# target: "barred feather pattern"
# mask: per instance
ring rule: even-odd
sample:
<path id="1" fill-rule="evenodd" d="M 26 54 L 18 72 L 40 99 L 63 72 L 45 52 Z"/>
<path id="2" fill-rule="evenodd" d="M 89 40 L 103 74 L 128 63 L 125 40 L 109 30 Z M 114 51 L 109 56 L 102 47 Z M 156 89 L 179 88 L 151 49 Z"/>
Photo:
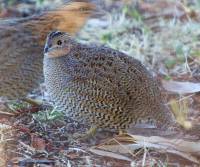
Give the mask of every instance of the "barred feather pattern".
<path id="1" fill-rule="evenodd" d="M 44 58 L 44 69 L 45 83 L 50 96 L 59 110 L 66 113 L 70 117 L 79 122 L 85 122 L 95 126 L 107 129 L 126 129 L 133 125 L 134 126 L 142 121 L 148 121 L 149 125 L 153 122 L 158 128 L 166 128 L 175 123 L 175 121 L 172 115 L 163 102 L 158 84 L 146 68 L 137 60 L 123 53 L 104 46 L 85 45 L 74 41 L 75 40 L 67 36 L 65 41 L 71 46 L 70 51 L 58 57 L 49 58 L 47 53 Z"/>

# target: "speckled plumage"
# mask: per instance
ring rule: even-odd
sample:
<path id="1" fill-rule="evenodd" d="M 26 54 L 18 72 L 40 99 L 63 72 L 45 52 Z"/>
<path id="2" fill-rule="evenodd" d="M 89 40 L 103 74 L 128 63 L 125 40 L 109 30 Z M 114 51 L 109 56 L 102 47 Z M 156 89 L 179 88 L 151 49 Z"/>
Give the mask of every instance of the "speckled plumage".
<path id="1" fill-rule="evenodd" d="M 72 38 L 66 34 L 61 32 L 52 32 L 49 36 L 46 43 L 44 62 L 44 70 L 45 82 L 48 92 L 58 109 L 66 113 L 70 117 L 78 121 L 84 121 L 94 126 L 112 129 L 125 129 L 143 123 L 152 124 L 153 121 L 158 128 L 165 128 L 174 123 L 174 119 L 168 108 L 164 105 L 157 82 L 153 78 L 144 66 L 137 60 L 121 52 L 103 46 L 85 45 L 77 42 Z"/>
<path id="2" fill-rule="evenodd" d="M 61 29 L 71 34 L 76 33 L 84 24 L 89 16 L 91 15 L 94 10 L 94 6 L 92 4 L 84 2 L 75 2 L 66 5 L 60 8 L 53 11 L 45 12 L 41 14 L 26 18 L 18 19 L 0 20 L 0 95 L 9 99 L 16 99 L 23 98 L 35 88 L 40 84 L 43 79 L 43 73 L 42 69 L 43 67 L 42 61 L 43 63 L 43 47 L 45 43 L 46 35 L 51 31 L 57 29 Z"/>

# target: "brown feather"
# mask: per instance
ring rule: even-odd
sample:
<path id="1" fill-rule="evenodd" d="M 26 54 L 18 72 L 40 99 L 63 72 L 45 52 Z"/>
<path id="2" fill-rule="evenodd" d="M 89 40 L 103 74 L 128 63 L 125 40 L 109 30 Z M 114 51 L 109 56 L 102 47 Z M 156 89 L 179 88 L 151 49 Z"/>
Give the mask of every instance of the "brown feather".
<path id="1" fill-rule="evenodd" d="M 89 16 L 91 16 L 95 9 L 95 7 L 93 4 L 85 2 L 75 2 L 68 4 L 56 10 L 47 12 L 38 17 L 38 16 L 33 17 L 33 19 L 28 22 L 24 23 L 24 26 L 31 30 L 32 30 L 33 33 L 39 34 L 41 44 L 44 44 L 44 40 L 46 39 L 46 34 L 50 31 L 55 29 L 67 32 L 72 35 L 74 35 L 85 23 Z M 37 25 L 38 26 L 33 26 L 33 25 Z"/>
<path id="2" fill-rule="evenodd" d="M 44 42 L 47 35 L 50 31 L 57 30 L 55 29 L 65 31 L 72 35 L 76 33 L 84 24 L 95 9 L 95 6 L 89 3 L 85 2 L 74 2 L 52 11 L 46 12 L 26 18 L 18 19 L 1 20 L 0 23 L 0 97 L 3 96 L 11 99 L 24 98 L 30 92 L 35 88 L 39 86 L 43 79 L 43 72 L 42 68 L 43 62 L 43 54 Z"/>

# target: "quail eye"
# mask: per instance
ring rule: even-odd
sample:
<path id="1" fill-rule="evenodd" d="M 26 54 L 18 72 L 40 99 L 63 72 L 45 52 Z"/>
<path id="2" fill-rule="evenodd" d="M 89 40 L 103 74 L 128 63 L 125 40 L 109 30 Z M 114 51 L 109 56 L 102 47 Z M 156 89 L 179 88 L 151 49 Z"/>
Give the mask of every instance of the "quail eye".
<path id="1" fill-rule="evenodd" d="M 57 43 L 57 45 L 62 45 L 62 41 L 60 40 L 58 40 Z"/>

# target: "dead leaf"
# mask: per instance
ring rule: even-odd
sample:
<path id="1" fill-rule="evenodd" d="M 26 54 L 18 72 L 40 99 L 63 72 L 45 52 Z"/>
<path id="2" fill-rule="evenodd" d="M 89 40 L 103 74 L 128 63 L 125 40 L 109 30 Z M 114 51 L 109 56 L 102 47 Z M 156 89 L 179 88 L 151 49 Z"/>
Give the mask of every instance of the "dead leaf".
<path id="1" fill-rule="evenodd" d="M 98 155 L 103 156 L 114 158 L 116 159 L 130 161 L 130 162 L 133 161 L 129 158 L 125 156 L 115 153 L 107 151 L 97 149 L 93 148 L 92 147 L 89 151 Z"/>
<path id="2" fill-rule="evenodd" d="M 173 93 L 184 94 L 195 93 L 200 92 L 200 83 L 187 82 L 171 81 L 164 81 L 163 79 L 162 83 L 164 88 L 168 91 Z"/>
<path id="3" fill-rule="evenodd" d="M 45 145 L 45 140 L 40 137 L 37 136 L 33 134 L 31 137 L 31 146 L 37 150 L 45 150 L 46 144 Z"/>
<path id="4" fill-rule="evenodd" d="M 183 127 L 188 130 L 192 128 L 192 123 L 189 121 L 188 120 L 189 107 L 188 104 L 189 103 L 187 98 L 185 99 L 183 99 L 178 101 L 174 99 L 171 99 L 169 103 L 171 107 L 171 111 L 172 111 L 175 117 L 177 122 Z"/>
<path id="5" fill-rule="evenodd" d="M 129 135 L 131 136 L 137 141 L 135 142 L 142 141 L 148 142 L 156 144 L 165 145 L 169 147 L 173 148 L 179 151 L 190 153 L 194 153 L 200 155 L 200 142 L 196 142 L 188 141 L 181 139 L 170 139 L 162 137 L 156 136 L 147 137 L 143 136 L 135 135 Z"/>
<path id="6" fill-rule="evenodd" d="M 92 152 L 97 154 L 99 155 L 112 157 L 119 158 L 117 159 L 123 158 L 121 154 L 130 154 L 134 156 L 133 154 L 136 150 L 141 149 L 147 148 L 152 150 L 156 150 L 160 152 L 169 153 L 174 154 L 190 161 L 195 163 L 200 164 L 200 161 L 193 155 L 200 155 L 200 142 L 195 142 L 187 141 L 180 139 L 169 139 L 157 136 L 148 137 L 136 135 L 129 135 L 130 140 L 127 140 L 128 136 L 126 134 L 125 139 L 125 141 L 128 141 L 127 145 L 124 141 L 122 145 L 121 143 L 123 140 L 123 136 L 120 135 L 113 139 L 108 141 L 109 142 L 92 148 Z M 130 143 L 130 142 L 132 138 L 132 143 Z"/>

